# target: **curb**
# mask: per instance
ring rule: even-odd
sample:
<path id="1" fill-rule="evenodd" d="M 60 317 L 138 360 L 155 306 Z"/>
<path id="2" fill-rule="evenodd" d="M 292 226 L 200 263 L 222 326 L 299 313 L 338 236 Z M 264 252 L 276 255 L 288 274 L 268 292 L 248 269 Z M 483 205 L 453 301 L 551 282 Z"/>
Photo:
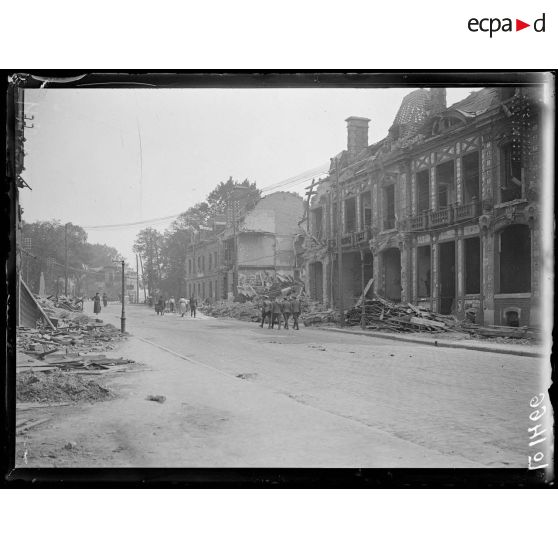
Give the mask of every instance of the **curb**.
<path id="1" fill-rule="evenodd" d="M 440 347 L 445 348 L 454 348 L 511 355 L 524 357 L 545 358 L 549 355 L 538 352 L 529 352 L 516 349 L 507 348 L 466 345 L 456 342 L 436 340 L 402 338 L 399 336 L 383 333 L 356 331 L 333 327 L 327 328 L 317 327 L 322 331 L 332 331 L 332 332 L 380 338 L 410 343 L 420 344 Z"/>

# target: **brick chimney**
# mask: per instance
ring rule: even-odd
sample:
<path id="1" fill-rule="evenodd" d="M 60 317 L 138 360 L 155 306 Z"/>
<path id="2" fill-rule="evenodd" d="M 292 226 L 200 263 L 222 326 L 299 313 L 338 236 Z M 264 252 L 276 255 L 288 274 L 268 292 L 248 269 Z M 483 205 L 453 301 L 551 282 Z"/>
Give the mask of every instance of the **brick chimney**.
<path id="1" fill-rule="evenodd" d="M 349 157 L 349 161 L 353 161 L 360 152 L 368 146 L 368 124 L 371 120 L 367 118 L 352 116 L 346 119 L 347 125 L 347 148 Z"/>
<path id="2" fill-rule="evenodd" d="M 446 88 L 430 88 L 430 100 L 428 114 L 432 116 L 439 113 L 443 111 L 447 108 L 446 97 Z"/>

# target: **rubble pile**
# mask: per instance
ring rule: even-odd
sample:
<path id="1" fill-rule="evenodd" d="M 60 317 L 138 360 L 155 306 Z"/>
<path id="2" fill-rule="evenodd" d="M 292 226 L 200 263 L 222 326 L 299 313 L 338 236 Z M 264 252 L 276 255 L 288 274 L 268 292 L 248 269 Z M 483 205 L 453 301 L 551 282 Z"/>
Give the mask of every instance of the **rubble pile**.
<path id="1" fill-rule="evenodd" d="M 208 304 L 200 307 L 200 311 L 207 315 L 214 317 L 226 317 L 244 321 L 258 322 L 261 318 L 261 312 L 259 304 L 256 302 L 221 302 L 214 305 Z"/>
<path id="2" fill-rule="evenodd" d="M 380 329 L 398 332 L 428 332 L 432 333 L 453 332 L 468 334 L 473 337 L 482 338 L 501 338 L 510 340 L 519 339 L 536 339 L 536 332 L 526 327 L 490 326 L 480 326 L 468 320 L 458 320 L 454 315 L 444 315 L 427 310 L 419 308 L 409 303 L 394 303 L 383 298 L 375 293 L 373 299 L 365 299 L 364 304 L 364 323 L 365 329 Z M 362 315 L 362 302 L 345 312 L 345 321 L 348 326 L 361 325 Z"/>
<path id="3" fill-rule="evenodd" d="M 35 328 L 19 327 L 17 331 L 17 346 L 18 350 L 32 356 L 42 357 L 51 353 L 65 354 L 69 352 L 74 353 L 86 353 L 110 350 L 115 348 L 115 343 L 123 338 L 126 338 L 126 334 L 122 334 L 113 324 L 104 324 L 101 320 L 91 322 L 88 317 L 82 314 L 74 317 L 54 330 L 41 326 Z"/>
<path id="4" fill-rule="evenodd" d="M 293 276 L 279 273 L 276 274 L 272 282 L 266 283 L 262 281 L 262 285 L 238 285 L 238 294 L 234 301 L 243 303 L 249 301 L 255 301 L 265 295 L 271 298 L 280 297 L 293 294 L 298 295 L 302 292 L 304 285 L 302 281 L 293 279 Z"/>
<path id="5" fill-rule="evenodd" d="M 107 388 L 94 380 L 83 375 L 69 374 L 64 372 L 32 371 L 16 375 L 16 398 L 18 402 L 47 402 L 86 401 L 90 402 L 106 400 L 113 397 L 113 393 Z"/>
<path id="6" fill-rule="evenodd" d="M 461 321 L 451 315 L 444 315 L 420 308 L 408 303 L 396 303 L 385 299 L 374 292 L 373 298 L 365 298 L 364 303 L 364 328 L 370 330 L 381 330 L 400 333 L 418 332 L 441 333 L 446 332 L 461 333 L 479 339 L 489 339 L 502 342 L 527 342 L 537 338 L 538 332 L 531 328 L 524 327 L 492 326 L 481 326 L 468 320 Z M 301 319 L 306 326 L 333 323 L 340 323 L 340 313 L 326 309 L 320 305 L 311 303 Z M 345 324 L 349 326 L 362 326 L 362 296 L 357 304 L 345 312 Z"/>
<path id="7" fill-rule="evenodd" d="M 332 323 L 337 323 L 340 318 L 339 312 L 326 308 L 323 304 L 312 301 L 306 301 L 302 303 L 301 320 L 306 327 L 317 324 Z"/>
<path id="8" fill-rule="evenodd" d="M 399 332 L 441 332 L 451 330 L 461 330 L 460 323 L 454 316 L 448 316 L 421 309 L 411 304 L 395 303 L 387 300 L 375 294 L 373 299 L 364 299 L 364 328 L 369 329 L 384 329 Z M 362 303 L 350 309 L 345 313 L 345 321 L 347 325 L 360 325 L 362 318 Z"/>
<path id="9" fill-rule="evenodd" d="M 42 318 L 34 328 L 21 326 L 17 328 L 16 385 L 16 397 L 18 401 L 23 402 L 99 401 L 112 397 L 110 390 L 95 381 L 90 376 L 101 375 L 108 370 L 112 371 L 121 370 L 134 361 L 122 358 L 109 358 L 100 352 L 115 349 L 117 342 L 128 337 L 112 324 L 105 324 L 101 320 L 89 317 L 80 311 L 79 301 L 66 297 L 60 297 L 56 300 L 37 296 L 37 301 L 54 326 L 52 329 Z"/>
<path id="10" fill-rule="evenodd" d="M 271 298 L 279 297 L 293 294 L 298 295 L 303 287 L 303 283 L 299 281 L 294 280 L 294 278 L 290 276 L 277 273 L 274 282 L 264 294 L 265 294 Z"/>
<path id="11" fill-rule="evenodd" d="M 34 295 L 37 302 L 55 327 L 57 326 L 59 322 L 75 316 L 75 314 L 79 312 L 85 319 L 89 319 L 85 315 L 81 313 L 83 309 L 83 300 L 67 296 L 60 296 L 56 298 L 52 296 L 46 297 Z"/>
<path id="12" fill-rule="evenodd" d="M 465 322 L 461 324 L 462 328 L 470 334 L 474 338 L 481 338 L 485 340 L 490 340 L 498 342 L 516 342 L 514 343 L 522 342 L 527 343 L 540 338 L 543 333 L 535 328 L 521 327 L 497 326 L 496 325 L 482 326 Z"/>

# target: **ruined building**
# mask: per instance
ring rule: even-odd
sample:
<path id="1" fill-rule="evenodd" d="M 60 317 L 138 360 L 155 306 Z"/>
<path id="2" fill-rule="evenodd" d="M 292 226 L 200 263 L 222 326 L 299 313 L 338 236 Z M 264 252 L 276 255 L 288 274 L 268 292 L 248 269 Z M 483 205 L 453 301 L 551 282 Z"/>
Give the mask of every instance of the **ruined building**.
<path id="1" fill-rule="evenodd" d="M 239 294 L 249 297 L 256 295 L 275 281 L 277 275 L 294 279 L 297 273 L 296 244 L 300 230 L 299 225 L 304 209 L 303 199 L 297 194 L 286 192 L 276 192 L 261 199 L 253 206 L 242 207 L 231 219 L 227 218 L 227 225 L 220 228 L 215 227 L 210 231 L 201 231 L 186 248 L 186 291 L 188 296 L 195 295 L 201 300 L 211 301 L 236 298 Z"/>
<path id="2" fill-rule="evenodd" d="M 447 108 L 445 89 L 415 90 L 404 98 L 387 136 L 373 145 L 368 145 L 368 118 L 347 117 L 347 149 L 333 158 L 327 178 L 321 182 L 311 198 L 304 256 L 304 273 L 307 290 L 312 297 L 330 306 L 338 306 L 337 252 L 340 244 L 342 252 L 342 301 L 344 308 L 354 304 L 371 277 L 375 292 L 394 301 L 409 302 L 440 313 L 470 318 L 478 323 L 510 325 L 536 325 L 539 321 L 538 311 L 541 287 L 539 198 L 540 190 L 540 108 L 537 88 L 507 88 L 483 88 Z"/>

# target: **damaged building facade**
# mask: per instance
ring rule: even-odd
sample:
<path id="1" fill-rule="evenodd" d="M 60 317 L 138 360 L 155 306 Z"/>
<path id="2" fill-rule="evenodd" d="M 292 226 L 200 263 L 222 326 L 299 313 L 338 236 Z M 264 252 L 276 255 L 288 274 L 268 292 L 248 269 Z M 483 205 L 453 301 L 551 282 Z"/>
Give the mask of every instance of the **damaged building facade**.
<path id="1" fill-rule="evenodd" d="M 304 210 L 304 200 L 297 194 L 286 192 L 277 192 L 261 198 L 253 207 L 241 206 L 227 222 L 225 227 L 213 227 L 213 230 L 200 230 L 186 249 L 186 291 L 188 296 L 196 295 L 200 300 L 216 301 L 236 298 L 240 295 L 251 297 L 270 287 L 278 277 L 298 280 L 297 243 L 300 239 L 299 223 L 302 218 Z"/>
<path id="2" fill-rule="evenodd" d="M 519 326 L 539 324 L 539 307 L 541 284 L 541 239 L 539 211 L 540 177 L 540 112 L 537 88 L 494 87 L 476 91 L 450 107 L 446 107 L 446 92 L 444 88 L 415 90 L 404 98 L 387 136 L 373 145 L 368 145 L 369 119 L 354 116 L 347 119 L 347 149 L 333 158 L 327 178 L 321 181 L 310 197 L 304 255 L 306 288 L 312 298 L 334 307 L 354 305 L 369 280 L 373 279 L 373 291 L 390 300 L 411 303 L 438 313 L 466 317 L 478 323 Z M 338 247 L 342 252 L 341 300 L 339 296 Z"/>

